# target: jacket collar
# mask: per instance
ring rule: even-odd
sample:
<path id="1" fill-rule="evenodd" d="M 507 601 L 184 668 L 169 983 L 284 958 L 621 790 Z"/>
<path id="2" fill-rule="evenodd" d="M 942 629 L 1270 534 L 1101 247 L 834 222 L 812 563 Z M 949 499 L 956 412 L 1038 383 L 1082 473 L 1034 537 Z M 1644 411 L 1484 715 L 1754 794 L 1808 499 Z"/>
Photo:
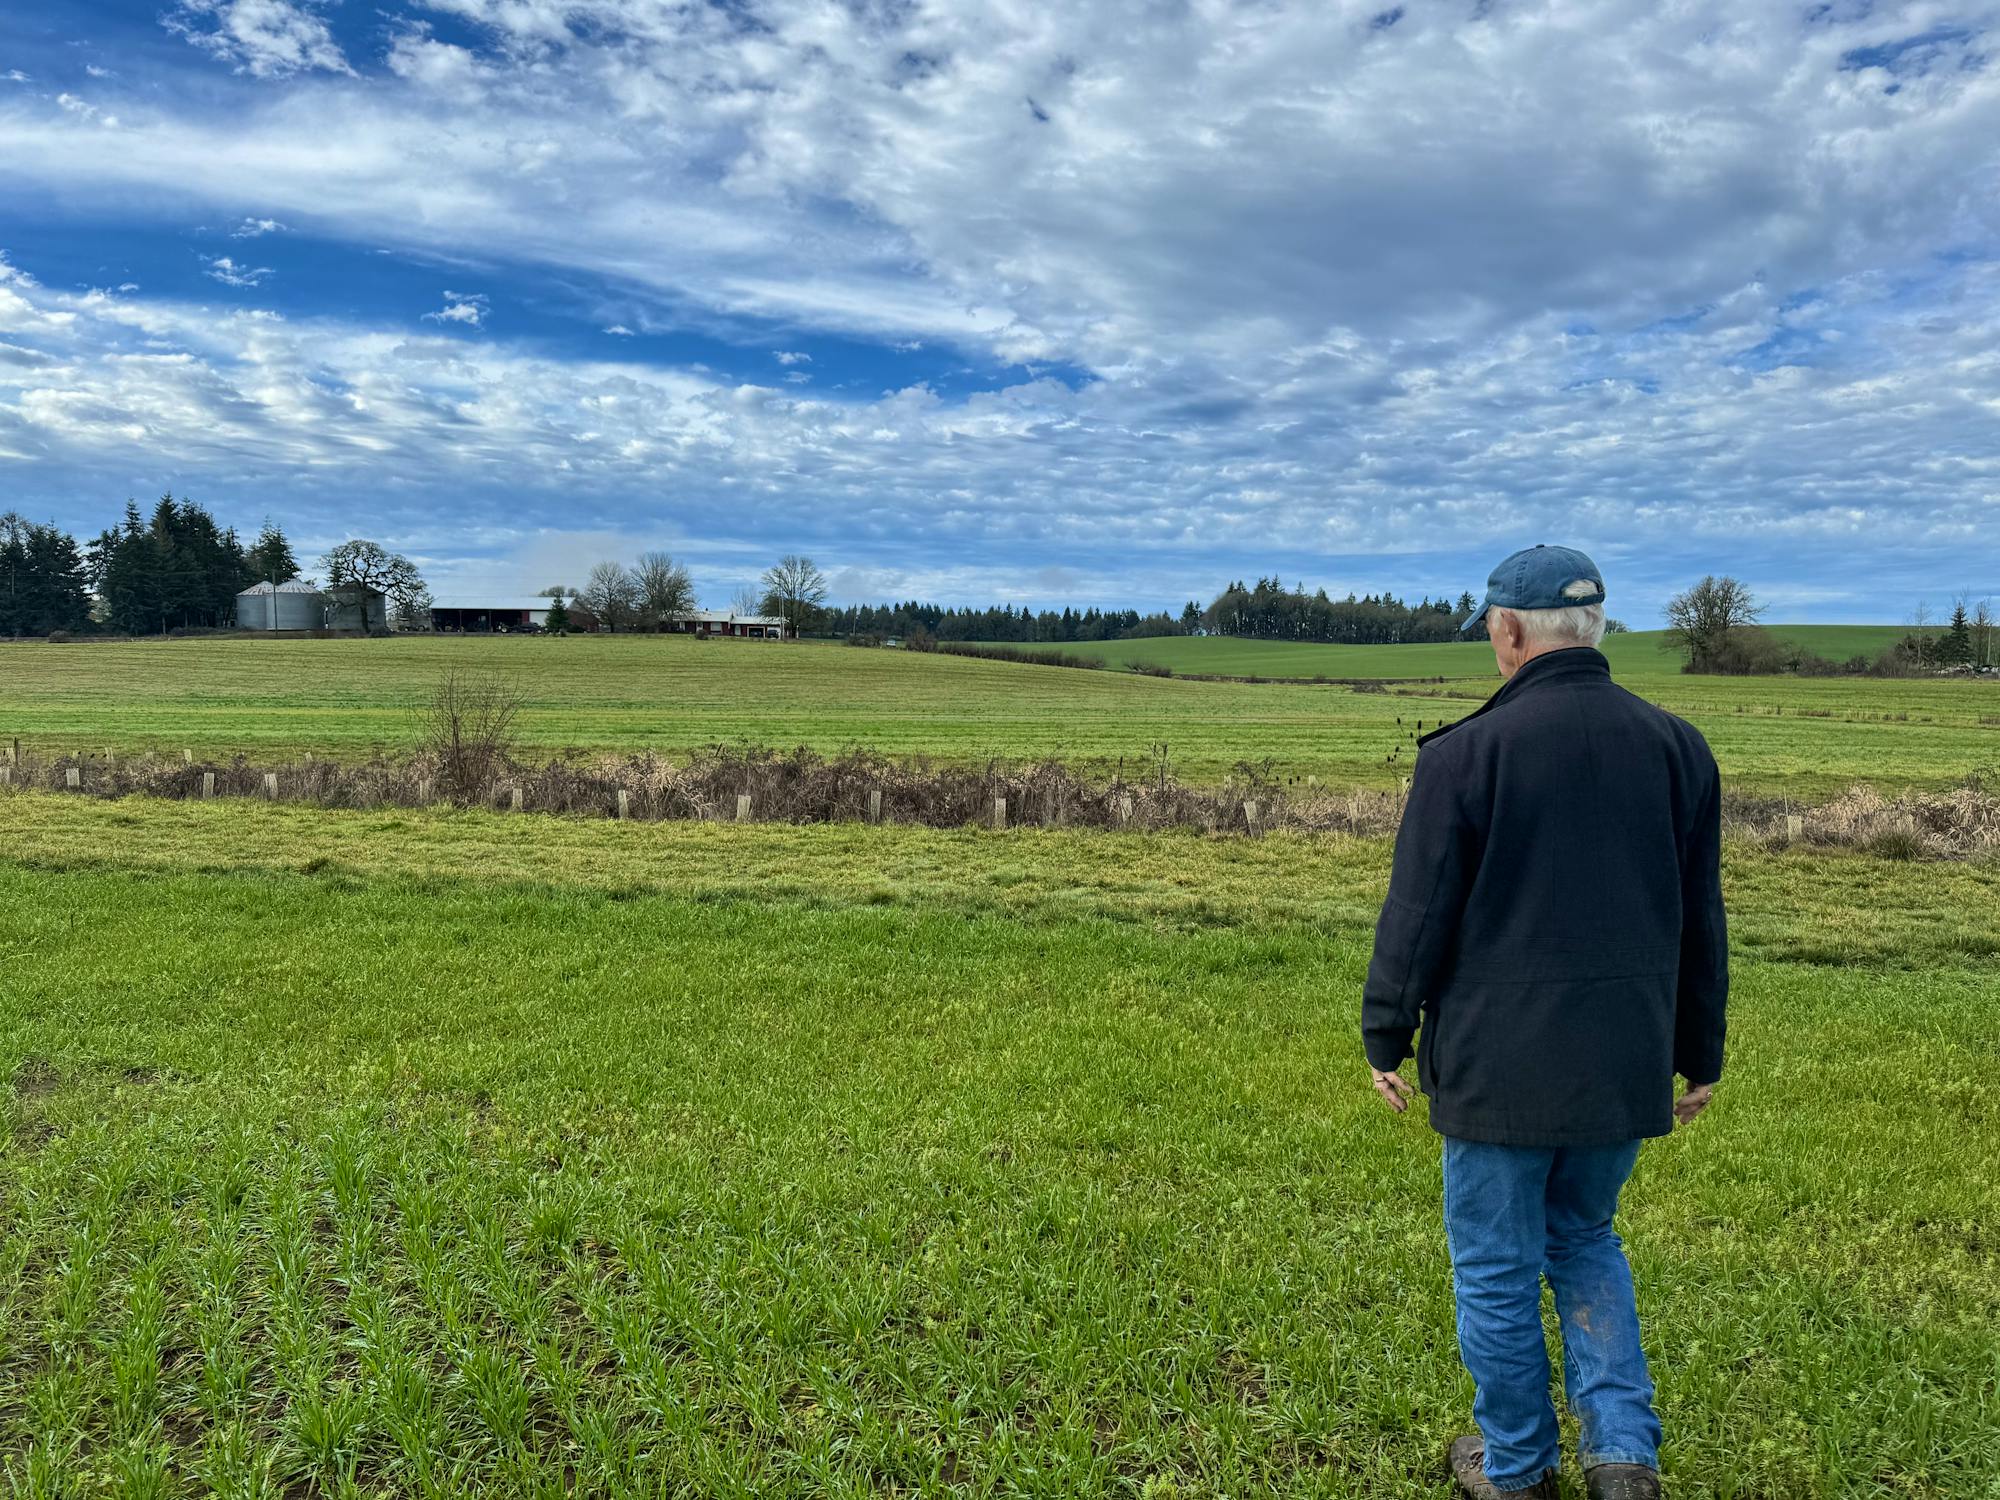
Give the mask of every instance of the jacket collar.
<path id="1" fill-rule="evenodd" d="M 1420 737 L 1417 743 L 1419 748 L 1505 703 L 1542 685 L 1591 678 L 1610 679 L 1609 661 L 1597 648 L 1573 647 L 1548 652 L 1528 660 L 1478 708 L 1469 714 Z"/>

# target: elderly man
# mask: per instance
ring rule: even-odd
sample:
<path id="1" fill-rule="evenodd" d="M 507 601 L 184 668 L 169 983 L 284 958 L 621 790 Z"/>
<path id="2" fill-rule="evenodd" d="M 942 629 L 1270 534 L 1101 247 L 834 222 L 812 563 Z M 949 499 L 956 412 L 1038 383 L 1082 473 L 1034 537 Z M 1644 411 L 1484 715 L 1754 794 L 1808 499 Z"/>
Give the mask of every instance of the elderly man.
<path id="1" fill-rule="evenodd" d="M 1542 1276 L 1551 1283 L 1562 1330 L 1566 1399 L 1580 1422 L 1579 1459 L 1592 1500 L 1652 1500 L 1659 1495 L 1657 1423 L 1629 1268 L 1612 1220 L 1641 1142 L 1701 1113 L 1722 1070 L 1727 966 L 1719 870 L 1719 778 L 1711 752 L 1695 728 L 1617 687 L 1597 646 L 1605 629 L 1602 573 L 1577 550 L 1540 545 L 1511 555 L 1490 575 L 1485 601 L 1466 626 L 1486 621 L 1504 685 L 1475 713 L 1423 737 L 1365 986 L 1362 1033 L 1376 1091 L 1400 1114 L 1413 1096 L 1399 1070 L 1421 1021 L 1416 1072 L 1443 1144 L 1444 1219 L 1453 1266 L 1460 1354 L 1475 1383 L 1478 1435 L 1457 1439 L 1449 1457 L 1459 1487 L 1473 1497 L 1556 1496 L 1560 1450 L 1540 1308 Z M 1673 1074 L 1689 1084 L 1676 1102 Z"/>

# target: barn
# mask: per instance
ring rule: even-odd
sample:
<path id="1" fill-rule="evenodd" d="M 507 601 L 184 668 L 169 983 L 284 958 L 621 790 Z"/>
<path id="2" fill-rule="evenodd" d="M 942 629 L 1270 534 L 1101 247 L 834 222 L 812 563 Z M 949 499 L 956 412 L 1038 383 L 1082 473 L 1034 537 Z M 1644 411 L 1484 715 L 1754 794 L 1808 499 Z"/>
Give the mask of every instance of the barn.
<path id="1" fill-rule="evenodd" d="M 463 595 L 434 600 L 430 613 L 432 630 L 447 632 L 506 632 L 545 627 L 552 600 L 543 596 L 515 595 Z"/>

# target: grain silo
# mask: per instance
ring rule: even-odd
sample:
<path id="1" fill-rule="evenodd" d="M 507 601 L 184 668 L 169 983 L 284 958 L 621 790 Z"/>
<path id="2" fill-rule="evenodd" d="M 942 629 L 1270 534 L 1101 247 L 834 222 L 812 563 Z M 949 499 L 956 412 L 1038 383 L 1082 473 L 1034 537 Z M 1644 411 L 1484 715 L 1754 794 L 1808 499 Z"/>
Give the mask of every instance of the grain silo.
<path id="1" fill-rule="evenodd" d="M 238 629 L 269 632 L 315 630 L 325 626 L 325 598 L 318 589 L 301 579 L 295 578 L 280 584 L 260 582 L 236 595 L 236 624 Z"/>

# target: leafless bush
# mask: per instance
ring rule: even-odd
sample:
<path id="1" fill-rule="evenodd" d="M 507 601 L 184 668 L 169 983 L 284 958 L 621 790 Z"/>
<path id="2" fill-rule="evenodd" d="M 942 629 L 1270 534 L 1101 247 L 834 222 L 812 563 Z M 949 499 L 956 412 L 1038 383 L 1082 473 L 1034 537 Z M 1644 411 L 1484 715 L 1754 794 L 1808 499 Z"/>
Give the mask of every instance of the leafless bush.
<path id="1" fill-rule="evenodd" d="M 500 773 L 510 763 L 514 724 L 524 701 L 518 690 L 500 677 L 463 672 L 453 668 L 438 681 L 428 705 L 419 714 L 420 754 L 432 764 L 438 793 L 456 805 L 468 806 L 489 800 Z"/>

